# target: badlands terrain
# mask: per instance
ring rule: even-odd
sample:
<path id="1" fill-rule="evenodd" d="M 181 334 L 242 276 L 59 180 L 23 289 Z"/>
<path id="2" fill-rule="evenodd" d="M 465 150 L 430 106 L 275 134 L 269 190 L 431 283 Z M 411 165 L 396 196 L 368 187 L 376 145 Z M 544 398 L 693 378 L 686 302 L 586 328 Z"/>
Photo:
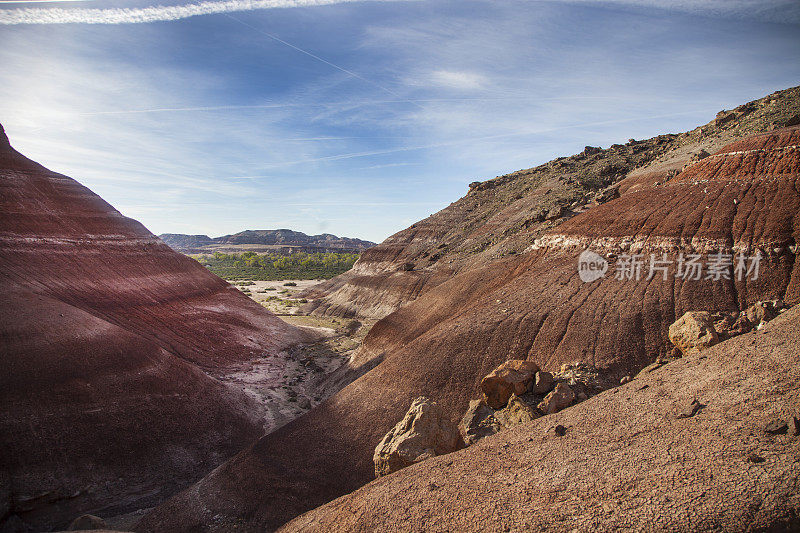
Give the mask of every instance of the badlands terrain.
<path id="1" fill-rule="evenodd" d="M 790 530 L 800 528 L 800 387 L 798 383 L 800 272 L 796 259 L 800 225 L 800 88 L 791 88 L 719 113 L 712 122 L 688 132 L 583 151 L 530 169 L 471 184 L 465 197 L 364 252 L 351 271 L 298 293 L 304 312 L 334 324 L 287 322 L 168 246 L 73 180 L 32 163 L 0 137 L 2 341 L 8 370 L 2 374 L 0 512 L 3 531 L 61 530 L 84 512 L 109 520 L 138 510 L 142 519 L 116 523 L 136 531 L 438 531 L 582 530 Z M 655 256 L 672 265 L 695 253 L 708 264 L 723 252 L 758 260 L 758 270 L 692 279 L 674 274 L 616 276 L 631 255 Z M 350 323 L 373 325 L 366 336 L 331 356 L 325 344 Z M 588 248 L 606 265 L 605 275 L 585 282 L 578 273 L 579 257 Z M 303 394 L 265 395 L 262 388 L 302 382 Z M 309 358 L 322 369 L 309 377 L 301 368 Z M 420 453 L 396 454 L 412 444 Z"/>

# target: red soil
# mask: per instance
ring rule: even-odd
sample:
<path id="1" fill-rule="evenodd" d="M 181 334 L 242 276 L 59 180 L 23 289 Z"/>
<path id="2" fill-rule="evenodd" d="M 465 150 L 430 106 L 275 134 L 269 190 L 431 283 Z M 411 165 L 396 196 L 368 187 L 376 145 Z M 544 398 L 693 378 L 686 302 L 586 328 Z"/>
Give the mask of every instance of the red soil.
<path id="1" fill-rule="evenodd" d="M 262 434 L 263 426 L 251 399 L 205 374 L 222 372 L 230 366 L 262 356 L 280 357 L 279 351 L 303 336 L 193 261 L 170 250 L 139 223 L 122 215 L 80 183 L 48 170 L 14 151 L 0 128 L 0 328 L 4 372 L 0 376 L 0 522 L 11 517 L 41 529 L 64 525 L 86 510 L 107 515 L 153 504 L 193 481 Z"/>

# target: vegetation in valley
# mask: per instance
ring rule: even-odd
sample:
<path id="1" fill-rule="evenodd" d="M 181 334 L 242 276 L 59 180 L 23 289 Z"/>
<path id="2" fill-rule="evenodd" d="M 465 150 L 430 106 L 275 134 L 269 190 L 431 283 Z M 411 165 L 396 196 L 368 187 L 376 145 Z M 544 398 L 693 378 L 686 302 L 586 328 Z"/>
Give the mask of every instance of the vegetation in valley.
<path id="1" fill-rule="evenodd" d="M 299 252 L 289 255 L 271 254 L 259 254 L 252 252 L 235 253 L 229 254 L 216 252 L 212 254 L 199 254 L 191 256 L 215 274 L 227 280 L 257 280 L 270 281 L 292 279 L 329 279 L 349 270 L 358 258 L 360 254 L 352 253 L 313 253 Z"/>

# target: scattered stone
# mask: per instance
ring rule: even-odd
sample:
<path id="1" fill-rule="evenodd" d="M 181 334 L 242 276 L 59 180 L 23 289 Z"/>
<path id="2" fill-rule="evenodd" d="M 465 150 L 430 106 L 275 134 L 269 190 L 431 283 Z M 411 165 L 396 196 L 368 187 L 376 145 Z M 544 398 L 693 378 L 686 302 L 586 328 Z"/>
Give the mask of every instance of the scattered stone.
<path id="1" fill-rule="evenodd" d="M 672 346 L 667 352 L 666 354 L 657 357 L 656 362 L 663 364 L 666 364 L 673 361 L 679 359 L 682 355 L 681 351 L 675 346 Z"/>
<path id="2" fill-rule="evenodd" d="M 481 382 L 481 387 L 486 403 L 494 409 L 500 409 L 505 406 L 512 394 L 519 396 L 525 393 L 530 387 L 539 369 L 535 362 L 523 360 L 509 360 L 499 366 L 489 374 Z"/>
<path id="3" fill-rule="evenodd" d="M 765 301 L 767 302 L 758 302 L 746 309 L 745 314 L 748 321 L 749 321 L 753 328 L 758 328 L 762 326 L 762 324 L 777 316 L 778 310 L 783 305 L 776 305 L 778 302 Z"/>
<path id="4" fill-rule="evenodd" d="M 553 391 L 548 394 L 538 406 L 539 410 L 546 414 L 553 414 L 571 405 L 575 398 L 575 395 L 571 388 L 565 383 L 558 383 Z"/>
<path id="5" fill-rule="evenodd" d="M 566 214 L 568 210 L 566 206 L 561 205 L 557 205 L 552 208 L 548 211 L 546 215 L 545 220 L 555 220 L 562 217 Z"/>
<path id="6" fill-rule="evenodd" d="M 540 371 L 536 373 L 535 380 L 532 391 L 536 394 L 546 394 L 552 390 L 554 386 L 554 381 L 553 376 L 550 372 Z"/>
<path id="7" fill-rule="evenodd" d="M 713 122 L 715 126 L 721 126 L 731 121 L 736 117 L 735 113 L 731 111 L 731 112 L 723 110 L 719 112 Z"/>
<path id="8" fill-rule="evenodd" d="M 788 429 L 788 425 L 784 420 L 777 419 L 770 422 L 765 426 L 764 431 L 769 434 L 776 435 L 781 434 L 785 434 Z"/>
<path id="9" fill-rule="evenodd" d="M 512 395 L 509 400 L 507 406 L 503 409 L 495 412 L 495 417 L 500 424 L 505 428 L 511 428 L 531 421 L 541 416 L 528 404 L 516 395 Z"/>
<path id="10" fill-rule="evenodd" d="M 800 436 L 800 421 L 797 417 L 793 417 L 793 424 L 792 435 L 795 436 Z"/>
<path id="11" fill-rule="evenodd" d="M 691 159 L 691 161 L 699 161 L 706 158 L 710 156 L 710 155 L 705 149 L 701 149 L 699 152 L 692 154 Z"/>
<path id="12" fill-rule="evenodd" d="M 602 152 L 602 148 L 600 147 L 585 146 L 583 153 L 586 156 L 591 155 Z"/>
<path id="13" fill-rule="evenodd" d="M 620 380 L 620 385 L 623 385 L 630 382 L 632 378 L 631 377 L 630 375 L 624 375 Z"/>
<path id="14" fill-rule="evenodd" d="M 564 382 L 574 389 L 578 389 L 593 393 L 597 393 L 611 387 L 614 382 L 605 383 L 601 382 L 601 376 L 599 371 L 592 365 L 584 362 L 577 361 L 575 362 L 563 364 L 559 372 L 553 375 L 555 382 Z"/>
<path id="15" fill-rule="evenodd" d="M 650 373 L 656 370 L 664 365 L 665 363 L 661 361 L 656 361 L 648 365 L 640 370 L 639 374 L 645 374 Z"/>
<path id="16" fill-rule="evenodd" d="M 566 428 L 562 425 L 558 424 L 560 425 L 555 426 L 554 430 L 556 435 L 560 436 L 564 436 L 566 433 Z"/>
<path id="17" fill-rule="evenodd" d="M 794 126 L 800 124 L 800 114 L 795 114 L 784 122 L 782 126 L 787 127 Z"/>
<path id="18" fill-rule="evenodd" d="M 594 197 L 595 202 L 599 204 L 605 203 L 612 200 L 620 197 L 619 186 L 613 185 L 598 192 Z"/>
<path id="19" fill-rule="evenodd" d="M 494 434 L 500 431 L 502 427 L 495 417 L 495 411 L 482 400 L 472 400 L 463 418 L 462 418 L 458 428 L 462 438 L 467 446 L 471 445 L 483 438 Z"/>
<path id="20" fill-rule="evenodd" d="M 424 397 L 418 397 L 412 403 L 404 418 L 388 432 L 376 448 L 373 457 L 376 477 L 388 474 L 429 458 L 455 451 L 460 447 L 461 439 L 457 430 L 436 403 Z"/>
<path id="21" fill-rule="evenodd" d="M 702 311 L 689 311 L 669 327 L 669 340 L 685 355 L 704 349 L 717 343 L 719 339 L 718 335 L 713 325 L 710 313 Z"/>
<path id="22" fill-rule="evenodd" d="M 578 402 L 582 402 L 588 399 L 588 395 L 584 392 L 582 391 L 577 395 L 576 400 Z"/>
<path id="23" fill-rule="evenodd" d="M 756 454 L 752 453 L 750 454 L 749 454 L 746 460 L 751 463 L 762 463 L 766 460 L 764 458 Z"/>
<path id="24" fill-rule="evenodd" d="M 678 414 L 677 418 L 680 419 L 692 417 L 700 411 L 706 405 L 700 403 L 697 399 L 694 399 L 689 405 Z"/>
<path id="25" fill-rule="evenodd" d="M 67 531 L 99 530 L 107 529 L 107 524 L 102 518 L 89 514 L 85 514 L 73 520 L 68 527 Z"/>

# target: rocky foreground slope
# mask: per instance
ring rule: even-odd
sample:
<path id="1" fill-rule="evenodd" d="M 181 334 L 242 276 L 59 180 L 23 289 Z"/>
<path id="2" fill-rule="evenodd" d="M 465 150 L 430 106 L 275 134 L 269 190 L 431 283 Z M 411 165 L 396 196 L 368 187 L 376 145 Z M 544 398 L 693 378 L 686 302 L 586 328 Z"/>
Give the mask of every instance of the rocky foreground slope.
<path id="1" fill-rule="evenodd" d="M 486 439 L 465 450 L 426 461 L 374 481 L 356 491 L 293 520 L 280 531 L 326 532 L 347 531 L 693 531 L 796 531 L 800 526 L 800 371 L 800 308 L 796 307 L 762 328 L 666 365 L 574 407 Z M 554 430 L 559 424 L 567 430 L 561 436 Z M 702 408 L 686 410 L 696 400 Z"/>
<path id="2" fill-rule="evenodd" d="M 280 351 L 308 335 L 286 324 L 195 262 L 171 250 L 137 222 L 124 216 L 75 180 L 50 171 L 14 151 L 0 127 L 0 339 L 3 367 L 0 377 L 0 529 L 11 531 L 47 530 L 66 526 L 77 514 L 89 510 L 107 515 L 151 505 L 190 483 L 264 433 L 264 423 L 255 400 L 213 378 L 254 358 L 282 358 Z"/>
<path id="3" fill-rule="evenodd" d="M 378 269 L 404 258 L 404 251 L 383 261 L 365 262 L 357 278 L 370 268 L 382 280 L 416 278 L 416 282 L 397 281 L 400 292 L 345 280 L 338 295 L 369 306 L 385 295 L 390 304 L 368 312 L 383 313 L 402 305 L 375 325 L 351 365 L 354 376 L 367 372 L 315 409 L 248 448 L 194 486 L 157 508 L 137 526 L 140 531 L 230 530 L 233 526 L 248 530 L 272 529 L 298 514 L 357 488 L 374 477 L 373 453 L 377 444 L 404 414 L 415 397 L 427 396 L 455 423 L 462 417 L 471 398 L 477 397 L 481 379 L 506 359 L 528 359 L 550 372 L 573 360 L 589 364 L 610 384 L 636 372 L 669 351 L 668 327 L 687 310 L 740 311 L 761 300 L 800 301 L 800 268 L 795 260 L 800 227 L 800 129 L 775 130 L 721 146 L 713 156 L 698 152 L 698 144 L 679 145 L 651 159 L 651 163 L 617 178 L 619 189 L 578 207 L 547 231 L 543 227 L 513 236 L 519 253 L 465 259 L 456 273 L 432 268 L 429 275 L 418 272 L 416 264 L 394 270 L 388 277 Z M 753 128 L 771 129 L 772 118 L 800 107 L 800 91 L 794 88 L 718 118 L 720 128 L 744 119 Z M 591 250 L 597 264 L 605 264 L 604 275 L 584 282 L 577 268 L 585 249 Z M 704 269 L 698 278 L 677 271 L 680 260 L 697 256 Z M 554 187 L 531 186 L 516 202 L 556 194 Z M 671 267 L 648 273 L 651 255 Z M 428 247 L 439 248 L 435 231 L 423 239 Z M 637 254 L 643 262 L 639 271 L 625 268 Z M 414 294 L 414 302 L 401 304 L 400 294 Z M 375 258 L 382 245 L 361 256 Z"/>

